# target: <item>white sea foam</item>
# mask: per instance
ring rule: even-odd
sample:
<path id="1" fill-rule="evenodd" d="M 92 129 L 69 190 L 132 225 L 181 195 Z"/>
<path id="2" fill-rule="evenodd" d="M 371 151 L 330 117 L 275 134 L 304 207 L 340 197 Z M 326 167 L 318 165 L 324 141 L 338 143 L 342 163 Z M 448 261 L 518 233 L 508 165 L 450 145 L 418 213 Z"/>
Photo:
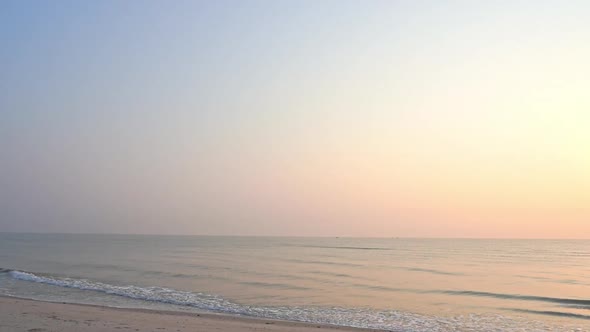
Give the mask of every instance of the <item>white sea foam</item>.
<path id="1" fill-rule="evenodd" d="M 221 310 L 232 307 L 230 303 L 216 296 L 206 294 L 181 291 L 160 287 L 119 286 L 81 279 L 49 277 L 21 271 L 10 271 L 9 274 L 14 278 L 20 280 L 47 284 L 57 286 L 105 293 L 109 294 L 122 296 L 134 299 L 197 307 L 198 309 L 213 310 Z"/>
<path id="2" fill-rule="evenodd" d="M 12 270 L 7 273 L 13 278 L 18 280 L 45 284 L 62 287 L 105 293 L 133 299 L 185 306 L 216 312 L 284 320 L 288 320 L 356 327 L 370 328 L 404 332 L 425 331 L 439 332 L 456 331 L 538 331 L 542 330 L 567 331 L 569 327 L 552 327 L 540 322 L 522 321 L 513 319 L 500 315 L 480 315 L 472 314 L 467 316 L 445 317 L 428 316 L 392 310 L 388 311 L 378 311 L 370 309 L 360 308 L 321 307 L 253 306 L 235 303 L 218 296 L 195 292 L 189 292 L 160 287 L 120 286 L 83 279 L 63 278 Z"/>

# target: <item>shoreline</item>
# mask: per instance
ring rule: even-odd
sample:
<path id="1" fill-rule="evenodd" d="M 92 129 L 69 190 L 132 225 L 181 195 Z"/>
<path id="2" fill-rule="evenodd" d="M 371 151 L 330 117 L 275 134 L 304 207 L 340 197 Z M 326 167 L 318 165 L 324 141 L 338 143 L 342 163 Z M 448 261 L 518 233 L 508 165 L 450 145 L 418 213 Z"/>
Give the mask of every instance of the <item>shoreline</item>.
<path id="1" fill-rule="evenodd" d="M 270 332 L 308 332 L 321 330 L 359 332 L 383 332 L 384 330 L 367 329 L 333 325 L 268 319 L 219 313 L 194 313 L 174 311 L 134 308 L 120 308 L 89 304 L 81 304 L 61 302 L 53 302 L 0 295 L 0 330 L 4 332 L 20 331 L 37 332 L 62 331 L 66 332 L 82 330 L 92 332 L 121 331 L 154 331 L 165 332 L 169 331 L 178 332 L 198 331 L 243 332 L 263 331 Z"/>

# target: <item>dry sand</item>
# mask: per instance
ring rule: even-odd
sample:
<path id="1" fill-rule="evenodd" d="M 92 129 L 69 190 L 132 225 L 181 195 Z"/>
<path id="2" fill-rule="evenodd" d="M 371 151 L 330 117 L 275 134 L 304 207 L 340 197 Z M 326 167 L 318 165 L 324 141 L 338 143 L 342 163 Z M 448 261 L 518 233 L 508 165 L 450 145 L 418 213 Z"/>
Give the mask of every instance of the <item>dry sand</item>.
<path id="1" fill-rule="evenodd" d="M 323 325 L 246 318 L 226 315 L 202 314 L 136 309 L 121 309 L 98 306 L 45 302 L 0 296 L 0 332 L 22 331 L 29 332 L 62 332 L 87 331 L 91 332 L 116 331 L 122 332 L 127 331 L 178 332 L 190 331 L 249 332 L 253 331 L 278 332 L 290 331 L 294 332 L 343 331 L 357 332 L 374 330 L 348 328 Z"/>

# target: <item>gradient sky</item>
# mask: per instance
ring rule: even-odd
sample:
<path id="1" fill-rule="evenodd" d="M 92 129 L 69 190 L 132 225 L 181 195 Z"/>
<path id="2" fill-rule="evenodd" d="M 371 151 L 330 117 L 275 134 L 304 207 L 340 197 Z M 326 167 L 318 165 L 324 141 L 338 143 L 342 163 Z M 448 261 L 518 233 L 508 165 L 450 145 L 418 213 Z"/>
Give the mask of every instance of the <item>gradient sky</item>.
<path id="1" fill-rule="evenodd" d="M 268 235 L 569 238 L 589 238 L 590 230 L 590 1 L 43 1 L 2 1 L 0 18 L 0 231 Z"/>

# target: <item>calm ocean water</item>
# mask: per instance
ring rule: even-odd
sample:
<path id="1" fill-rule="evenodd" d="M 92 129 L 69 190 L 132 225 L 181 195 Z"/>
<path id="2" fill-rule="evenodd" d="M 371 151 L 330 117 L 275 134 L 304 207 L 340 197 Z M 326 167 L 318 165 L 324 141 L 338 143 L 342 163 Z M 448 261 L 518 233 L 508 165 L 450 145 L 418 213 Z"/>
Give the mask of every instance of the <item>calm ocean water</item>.
<path id="1" fill-rule="evenodd" d="M 133 307 L 212 312 L 402 331 L 590 331 L 590 240 L 495 240 L 307 238 L 89 235 L 0 234 L 0 294 L 37 299 L 97 304 L 120 307 Z"/>

